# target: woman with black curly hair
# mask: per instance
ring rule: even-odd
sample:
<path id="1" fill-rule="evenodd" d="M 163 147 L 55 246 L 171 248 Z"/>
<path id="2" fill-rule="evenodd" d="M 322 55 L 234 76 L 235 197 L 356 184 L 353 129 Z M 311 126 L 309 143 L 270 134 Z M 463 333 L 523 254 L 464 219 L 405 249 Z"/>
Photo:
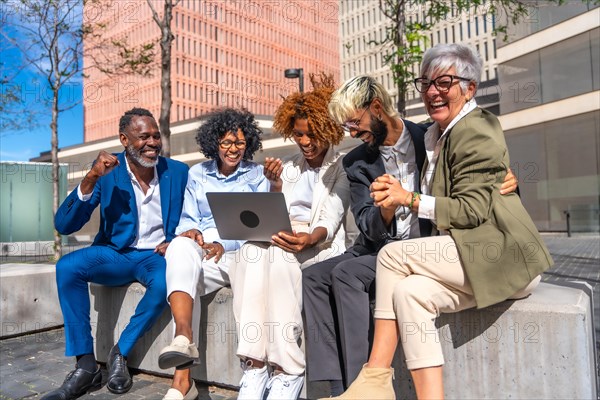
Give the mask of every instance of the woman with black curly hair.
<path id="1" fill-rule="evenodd" d="M 275 113 L 274 129 L 284 137 L 293 139 L 301 151 L 285 161 L 268 157 L 265 162 L 265 173 L 271 184 L 271 191 L 282 191 L 285 196 L 292 225 L 293 232 L 280 232 L 272 237 L 271 243 L 246 242 L 240 250 L 239 262 L 231 268 L 231 283 L 234 294 L 234 312 L 238 329 L 238 354 L 244 373 L 240 385 L 238 399 L 262 399 L 265 391 L 269 390 L 267 399 L 296 399 L 303 385 L 305 364 L 304 355 L 298 343 L 302 330 L 302 307 L 301 268 L 345 252 L 345 228 L 343 224 L 349 201 L 349 185 L 341 163 L 342 157 L 333 147 L 341 142 L 344 132 L 328 115 L 328 104 L 333 90 L 332 79 L 323 74 L 318 85 L 311 76 L 315 89 L 308 93 L 295 93 L 287 97 Z"/>
<path id="2" fill-rule="evenodd" d="M 263 192 L 269 190 L 269 183 L 263 172 L 263 167 L 251 161 L 255 152 L 261 148 L 261 132 L 252 114 L 244 110 L 225 109 L 211 113 L 198 130 L 196 139 L 202 153 L 209 159 L 190 168 L 181 217 L 176 232 L 179 236 L 170 243 L 165 255 L 167 266 L 166 274 L 167 296 L 175 322 L 175 337 L 172 343 L 160 351 L 159 366 L 164 369 L 177 367 L 172 385 L 163 399 L 196 399 L 198 392 L 190 377 L 189 369 L 199 357 L 198 349 L 192 341 L 192 313 L 196 294 L 205 295 L 229 284 L 229 269 L 235 261 L 234 254 L 244 241 L 224 240 L 219 237 L 206 196 L 206 192 Z"/>

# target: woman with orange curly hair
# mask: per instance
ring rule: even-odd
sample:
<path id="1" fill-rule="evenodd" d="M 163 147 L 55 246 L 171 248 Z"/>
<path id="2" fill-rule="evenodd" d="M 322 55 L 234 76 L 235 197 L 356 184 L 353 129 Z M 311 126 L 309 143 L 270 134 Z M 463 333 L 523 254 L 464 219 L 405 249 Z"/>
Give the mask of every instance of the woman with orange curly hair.
<path id="1" fill-rule="evenodd" d="M 349 203 L 349 186 L 341 161 L 341 155 L 333 149 L 344 137 L 343 131 L 328 115 L 328 105 L 333 89 L 332 80 L 322 73 L 319 85 L 312 76 L 314 90 L 307 93 L 294 93 L 287 97 L 275 113 L 274 130 L 296 142 L 301 152 L 284 161 L 267 157 L 265 163 L 265 174 L 271 184 L 271 191 L 282 191 L 285 196 L 292 225 L 293 232 L 280 232 L 273 236 L 271 243 L 248 242 L 241 247 L 239 261 L 230 271 L 231 283 L 234 294 L 234 313 L 237 323 L 239 342 L 237 352 L 244 374 L 240 383 L 239 399 L 262 399 L 268 389 L 267 399 L 297 399 L 303 384 L 305 364 L 304 354 L 299 345 L 299 340 L 302 330 L 302 268 L 345 252 L 345 228 L 343 223 Z"/>

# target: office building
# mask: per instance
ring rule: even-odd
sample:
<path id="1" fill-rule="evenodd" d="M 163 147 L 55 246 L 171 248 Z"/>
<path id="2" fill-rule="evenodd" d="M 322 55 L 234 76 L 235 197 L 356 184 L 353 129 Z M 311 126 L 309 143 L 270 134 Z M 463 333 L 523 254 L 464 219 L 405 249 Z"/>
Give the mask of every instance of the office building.
<path id="1" fill-rule="evenodd" d="M 600 9 L 577 1 L 569 1 L 566 5 L 559 7 L 540 4 L 532 18 L 509 30 L 509 43 L 498 47 L 498 68 L 500 95 L 500 118 L 510 150 L 512 168 L 518 174 L 522 198 L 539 229 L 555 231 L 567 229 L 566 211 L 570 216 L 570 224 L 573 231 L 599 231 L 600 173 Z"/>
<path id="2" fill-rule="evenodd" d="M 389 50 L 389 46 L 382 46 L 375 43 L 384 41 L 386 34 L 386 29 L 390 24 L 390 19 L 384 15 L 377 0 L 340 0 L 340 38 L 341 72 L 342 80 L 361 74 L 369 74 L 378 79 L 386 88 L 396 104 L 398 91 L 389 66 L 383 63 L 382 54 Z M 444 20 L 437 23 L 422 44 L 422 48 L 426 49 L 440 43 L 467 43 L 476 48 L 481 54 L 484 61 L 481 90 L 485 99 L 485 107 L 494 111 L 498 108 L 495 86 L 497 73 L 496 68 L 496 39 L 493 35 L 497 17 L 489 12 L 489 4 L 473 8 L 468 12 L 459 13 L 452 7 Z M 418 93 L 409 84 L 406 110 L 409 117 L 415 120 L 422 120 L 426 118 L 425 112 Z M 419 5 L 405 9 L 407 20 L 416 22 L 424 18 L 424 6 Z M 413 67 L 413 73 L 418 77 L 418 64 Z"/>
<path id="3" fill-rule="evenodd" d="M 171 122 L 176 123 L 193 119 L 217 107 L 244 107 L 258 115 L 272 115 L 282 97 L 298 89 L 299 81 L 284 78 L 284 70 L 302 67 L 309 90 L 308 75 L 312 72 L 324 72 L 333 74 L 335 79 L 339 80 L 338 28 L 337 1 L 262 2 L 215 0 L 206 1 L 182 0 L 173 10 L 172 29 L 173 33 L 171 70 L 172 92 Z M 116 136 L 115 129 L 118 119 L 123 112 L 135 106 L 148 107 L 158 118 L 161 98 L 160 80 L 159 45 L 160 30 L 152 18 L 151 10 L 145 1 L 129 2 L 115 1 L 107 11 L 92 3 L 85 4 L 84 15 L 89 22 L 107 23 L 102 39 L 107 42 L 123 40 L 133 47 L 152 41 L 155 45 L 157 63 L 151 76 L 108 76 L 97 70 L 90 70 L 84 80 L 84 142 Z M 164 2 L 155 0 L 154 5 L 161 17 Z M 88 45 L 89 52 L 97 51 Z"/>

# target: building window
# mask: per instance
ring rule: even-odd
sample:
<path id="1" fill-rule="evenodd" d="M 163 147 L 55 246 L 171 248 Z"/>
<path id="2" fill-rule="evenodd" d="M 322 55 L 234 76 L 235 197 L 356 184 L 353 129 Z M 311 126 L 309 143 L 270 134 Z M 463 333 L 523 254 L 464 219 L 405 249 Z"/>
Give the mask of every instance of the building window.
<path id="1" fill-rule="evenodd" d="M 590 34 L 586 32 L 539 50 L 540 60 L 541 83 L 543 90 L 541 92 L 543 104 L 588 92 L 593 88 L 593 62 L 593 58 L 590 40 Z"/>

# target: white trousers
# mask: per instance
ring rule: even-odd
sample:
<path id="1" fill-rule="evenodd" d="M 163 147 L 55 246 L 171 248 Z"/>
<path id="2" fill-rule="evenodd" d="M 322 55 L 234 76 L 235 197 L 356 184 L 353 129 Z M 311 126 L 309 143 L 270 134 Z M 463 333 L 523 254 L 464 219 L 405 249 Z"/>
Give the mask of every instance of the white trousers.
<path id="1" fill-rule="evenodd" d="M 321 256 L 330 256 L 331 249 L 321 251 L 317 248 L 311 248 L 297 254 L 290 253 L 268 243 L 248 242 L 240 249 L 238 262 L 230 267 L 231 283 L 234 295 L 234 315 L 237 323 L 238 343 L 237 355 L 242 358 L 252 358 L 280 366 L 285 373 L 293 375 L 303 375 L 305 368 L 305 356 L 299 345 L 299 341 L 302 333 L 302 269 L 320 260 Z M 307 231 L 308 227 L 295 225 L 294 229 L 298 232 Z"/>
<path id="2" fill-rule="evenodd" d="M 186 237 L 176 237 L 168 246 L 165 257 L 167 263 L 166 272 L 167 300 L 171 293 L 178 291 L 188 293 L 194 301 L 207 294 L 229 285 L 229 268 L 235 261 L 236 252 L 226 252 L 217 264 L 212 260 L 203 260 L 202 248 L 194 241 Z M 201 307 L 194 307 L 193 326 L 198 327 L 201 315 Z M 197 329 L 193 329 L 195 342 L 198 335 Z"/>
<path id="3" fill-rule="evenodd" d="M 454 240 L 448 235 L 392 242 L 381 249 L 377 259 L 376 282 L 376 298 L 375 319 L 397 319 L 401 341 L 409 370 L 442 365 L 444 360 L 440 341 L 434 319 L 442 313 L 456 312 L 476 306 L 472 288 L 460 261 Z M 510 297 L 514 299 L 525 297 L 536 287 L 542 277 L 537 276 L 527 287 Z"/>

